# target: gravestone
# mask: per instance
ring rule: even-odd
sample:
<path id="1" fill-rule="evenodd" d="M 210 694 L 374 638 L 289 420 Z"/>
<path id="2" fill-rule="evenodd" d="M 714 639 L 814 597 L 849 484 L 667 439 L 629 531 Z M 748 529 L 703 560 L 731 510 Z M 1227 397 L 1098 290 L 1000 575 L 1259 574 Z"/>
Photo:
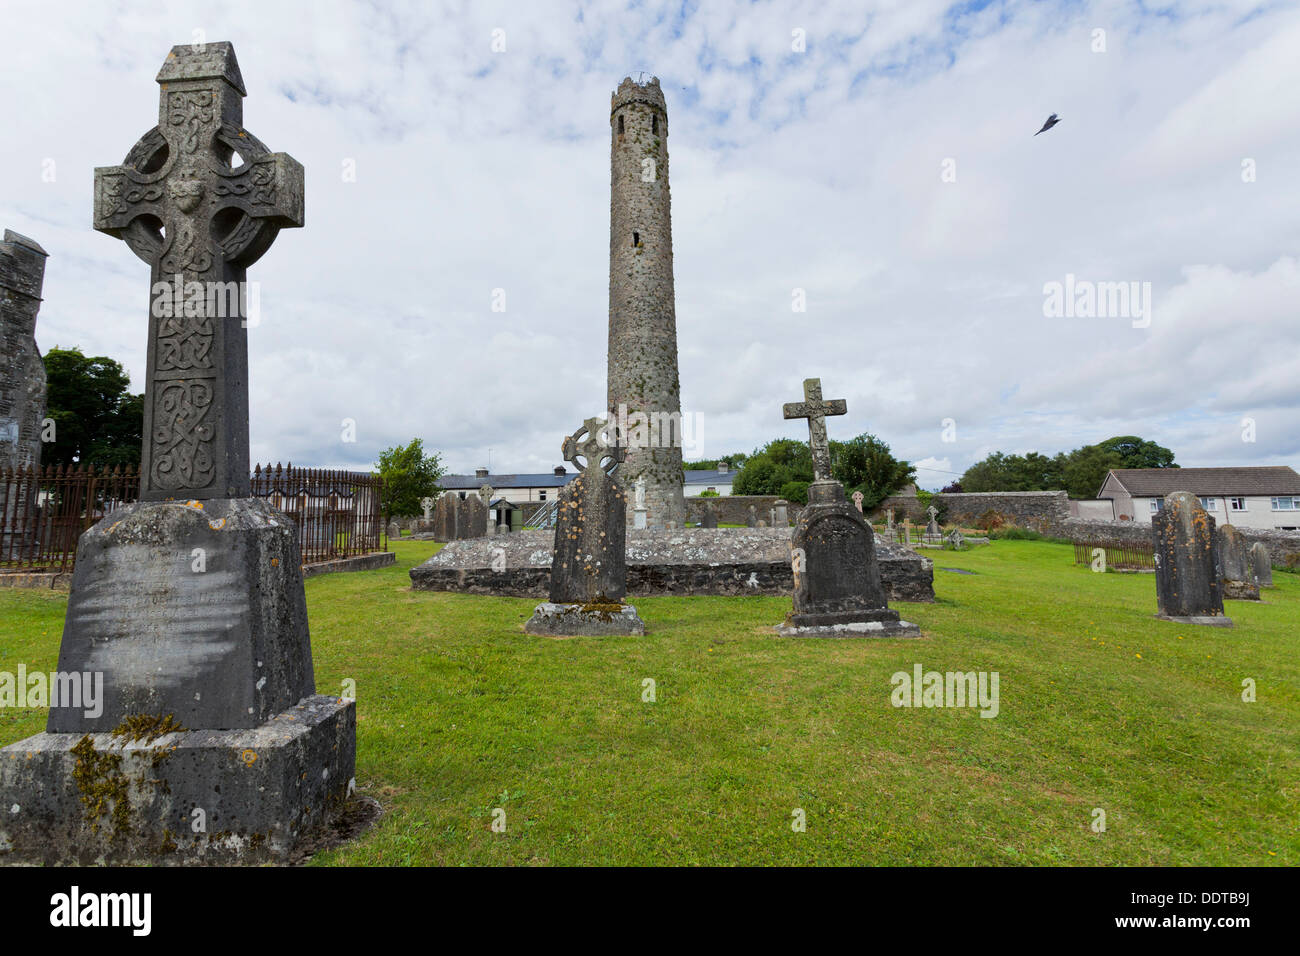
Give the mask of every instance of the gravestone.
<path id="1" fill-rule="evenodd" d="M 1223 524 L 1217 531 L 1222 593 L 1223 599 L 1248 600 L 1260 601 L 1260 591 L 1249 552 L 1249 546 L 1241 532 L 1232 524 Z"/>
<path id="2" fill-rule="evenodd" d="M 954 528 L 947 537 L 947 541 L 956 550 L 961 550 L 965 544 L 965 539 L 960 530 L 961 529 Z"/>
<path id="3" fill-rule="evenodd" d="M 35 542 L 35 524 L 23 517 L 37 514 L 38 490 L 35 473 L 40 466 L 42 425 L 46 411 L 46 372 L 33 334 L 41 300 L 46 253 L 36 242 L 7 229 L 0 245 L 0 559 L 23 558 Z"/>
<path id="4" fill-rule="evenodd" d="M 1250 546 L 1249 555 L 1251 566 L 1256 584 L 1262 588 L 1273 588 L 1273 577 L 1271 556 L 1266 545 L 1261 542 L 1255 542 Z"/>
<path id="5" fill-rule="evenodd" d="M 704 507 L 701 523 L 701 528 L 716 529 L 718 525 L 716 510 L 711 502 L 707 502 Z"/>
<path id="6" fill-rule="evenodd" d="M 400 537 L 400 526 L 395 520 L 389 523 L 387 530 L 387 537 L 391 539 L 396 539 Z"/>
<path id="7" fill-rule="evenodd" d="M 427 522 L 432 520 L 432 511 L 436 501 L 432 498 L 427 496 L 422 498 L 420 503 L 423 511 L 423 520 Z"/>
<path id="8" fill-rule="evenodd" d="M 793 609 L 776 631 L 783 636 L 882 637 L 909 637 L 921 634 L 917 626 L 901 620 L 897 611 L 889 609 L 876 558 L 873 533 L 860 511 L 847 501 L 842 484 L 832 478 L 825 417 L 848 413 L 845 400 L 823 401 L 818 378 L 804 381 L 804 402 L 786 404 L 783 409 L 785 419 L 807 418 L 815 480 L 808 486 L 808 505 L 800 512 L 792 537 Z"/>
<path id="9" fill-rule="evenodd" d="M 854 491 L 851 497 L 855 508 L 861 513 L 863 512 L 863 505 L 864 495 L 859 489 L 858 491 Z"/>
<path id="10" fill-rule="evenodd" d="M 748 508 L 746 526 L 752 528 L 758 526 L 756 507 L 751 504 Z"/>
<path id="11" fill-rule="evenodd" d="M 1218 546 L 1214 519 L 1205 512 L 1196 496 L 1188 492 L 1175 492 L 1165 497 L 1163 509 L 1152 515 L 1152 530 L 1158 609 L 1157 618 L 1179 623 L 1231 627 L 1233 622 L 1224 613 Z"/>
<path id="12" fill-rule="evenodd" d="M 575 463 L 579 475 L 563 487 L 560 495 L 550 575 L 549 601 L 539 605 L 525 627 L 527 633 L 555 635 L 643 635 L 646 627 L 633 606 L 626 604 L 626 492 L 610 473 L 627 455 L 626 447 L 604 441 L 604 422 L 593 417 L 563 442 L 563 460 Z"/>
<path id="13" fill-rule="evenodd" d="M 910 546 L 911 542 L 911 535 L 910 531 L 911 527 L 910 518 L 905 517 L 903 522 L 902 543 L 906 546 Z"/>
<path id="14" fill-rule="evenodd" d="M 937 523 L 938 510 L 932 505 L 926 509 L 929 516 L 929 521 L 927 525 L 925 533 L 929 539 L 940 537 L 941 531 Z"/>
<path id="15" fill-rule="evenodd" d="M 432 532 L 437 541 L 444 542 L 455 540 L 462 536 L 459 533 L 459 513 L 461 500 L 456 492 L 447 492 L 440 495 L 436 501 L 432 519 Z"/>
<path id="16" fill-rule="evenodd" d="M 789 527 L 788 507 L 789 503 L 783 499 L 778 499 L 775 504 L 772 510 L 773 514 L 772 517 L 773 527 Z"/>
<path id="17" fill-rule="evenodd" d="M 282 229 L 303 224 L 303 168 L 287 154 L 272 153 L 241 126 L 243 83 L 230 43 L 174 46 L 156 79 L 162 87 L 158 126 L 143 136 L 120 167 L 96 169 L 94 228 L 121 239 L 152 268 L 140 501 L 118 509 L 80 537 L 59 660 L 64 676 L 103 675 L 100 700 L 94 709 L 67 695 L 51 702 L 46 732 L 0 750 L 0 855 L 5 861 L 92 862 L 284 861 L 342 808 L 355 764 L 355 703 L 316 694 L 297 532 L 291 520 L 249 492 L 247 332 L 239 296 L 230 315 L 209 296 L 215 283 L 240 282 Z M 187 292 L 186 307 L 178 318 L 163 300 Z M 197 809 L 207 823 L 202 833 L 191 827 Z"/>

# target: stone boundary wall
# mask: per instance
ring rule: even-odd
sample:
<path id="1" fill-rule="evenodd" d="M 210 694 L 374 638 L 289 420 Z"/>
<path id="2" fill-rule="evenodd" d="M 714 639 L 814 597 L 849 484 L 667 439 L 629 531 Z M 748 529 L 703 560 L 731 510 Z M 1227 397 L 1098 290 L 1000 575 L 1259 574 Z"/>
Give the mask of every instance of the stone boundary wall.
<path id="1" fill-rule="evenodd" d="M 1130 521 L 1098 521 L 1082 519 L 1069 519 L 1059 531 L 1060 536 L 1067 537 L 1073 541 L 1107 543 L 1152 545 L 1152 526 Z M 1262 542 L 1268 550 L 1274 566 L 1295 568 L 1300 567 L 1300 533 L 1261 529 L 1238 528 L 1242 536 L 1248 543 Z"/>
<path id="2" fill-rule="evenodd" d="M 1045 534 L 1054 534 L 1069 517 L 1069 499 L 1066 491 L 1035 491 L 1031 492 L 940 493 L 933 495 L 933 503 L 941 512 L 941 521 L 970 526 L 981 526 L 982 517 L 991 510 L 1005 517 L 1006 523 L 1032 529 Z M 894 508 L 896 524 L 907 517 L 915 524 L 929 521 L 920 500 L 913 496 L 889 496 L 872 513 L 873 519 L 881 519 L 888 508 Z"/>
<path id="3" fill-rule="evenodd" d="M 748 510 L 751 505 L 755 506 L 758 520 L 768 521 L 771 510 L 777 500 L 782 500 L 776 495 L 753 495 L 749 496 L 732 495 L 728 496 L 708 497 L 691 496 L 686 498 L 687 521 L 693 524 L 700 522 L 703 518 L 705 508 L 708 503 L 712 503 L 719 524 L 734 524 L 745 525 L 748 519 Z M 803 507 L 799 504 L 792 502 L 787 505 L 787 516 L 792 526 Z"/>

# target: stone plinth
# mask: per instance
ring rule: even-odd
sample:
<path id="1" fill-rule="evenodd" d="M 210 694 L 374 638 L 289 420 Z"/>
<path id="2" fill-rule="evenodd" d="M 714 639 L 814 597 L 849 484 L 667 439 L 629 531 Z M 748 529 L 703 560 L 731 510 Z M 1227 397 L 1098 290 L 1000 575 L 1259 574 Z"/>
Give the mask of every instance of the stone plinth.
<path id="1" fill-rule="evenodd" d="M 223 731 L 199 730 L 166 733 L 150 741 L 151 732 L 138 727 L 120 734 L 41 733 L 0 750 L 0 787 L 5 811 L 0 814 L 0 863 L 36 863 L 48 865 L 240 863 L 285 862 L 322 831 L 343 806 L 355 774 L 355 702 L 322 696 L 311 696 L 253 728 Z"/>
<path id="2" fill-rule="evenodd" d="M 1203 625 L 1232 626 L 1231 620 L 1224 615 L 1218 550 L 1214 519 L 1205 512 L 1195 495 L 1185 492 L 1177 492 L 1165 497 L 1164 509 L 1151 516 L 1158 605 L 1158 618 L 1179 623 Z"/>
<path id="3" fill-rule="evenodd" d="M 183 727 L 221 729 L 253 729 L 315 691 L 297 532 L 292 522 L 261 499 L 218 499 L 201 502 L 143 502 L 120 508 L 85 532 L 80 538 L 59 660 L 62 673 L 104 673 L 104 707 L 99 717 L 86 717 L 80 708 L 51 707 L 49 732 L 84 733 L 112 731 L 126 715 L 172 715 Z"/>

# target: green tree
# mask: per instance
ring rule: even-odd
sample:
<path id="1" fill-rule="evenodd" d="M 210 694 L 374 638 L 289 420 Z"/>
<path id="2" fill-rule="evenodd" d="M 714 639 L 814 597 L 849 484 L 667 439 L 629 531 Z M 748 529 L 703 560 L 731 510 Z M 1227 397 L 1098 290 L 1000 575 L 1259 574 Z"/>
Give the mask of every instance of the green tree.
<path id="1" fill-rule="evenodd" d="M 47 414 L 55 423 L 55 441 L 44 446 L 41 461 L 46 464 L 65 464 L 79 463 L 103 466 L 138 466 L 140 462 L 143 424 L 143 395 L 131 395 L 129 377 L 120 363 L 106 356 L 86 356 L 78 349 L 62 349 L 54 347 L 43 358 L 47 379 Z"/>
<path id="2" fill-rule="evenodd" d="M 806 444 L 792 439 L 775 439 L 746 458 L 733 483 L 733 493 L 739 495 L 780 495 L 783 486 L 792 481 L 812 481 L 811 455 Z"/>
<path id="3" fill-rule="evenodd" d="M 782 485 L 779 491 L 780 497 L 792 503 L 807 504 L 807 497 L 809 482 L 798 480 L 789 481 Z"/>
<path id="4" fill-rule="evenodd" d="M 1115 468 L 1124 467 L 1122 455 L 1113 450 L 1097 445 L 1087 445 L 1070 453 L 1063 472 L 1064 486 L 1071 498 L 1080 499 L 1095 497 L 1108 471 Z"/>
<path id="5" fill-rule="evenodd" d="M 892 455 L 888 444 L 868 433 L 864 433 L 846 442 L 830 441 L 832 475 L 844 485 L 847 495 L 860 490 L 863 495 L 863 510 L 868 511 L 875 508 L 887 497 L 897 492 L 916 479 L 915 468 L 908 462 L 895 459 Z"/>
<path id="6" fill-rule="evenodd" d="M 1111 438 L 1099 443 L 1096 447 L 1117 453 L 1123 462 L 1119 467 L 1126 468 L 1175 468 L 1180 467 L 1174 462 L 1175 455 L 1173 451 L 1148 440 L 1144 440 L 1137 436 L 1120 436 Z"/>
<path id="7" fill-rule="evenodd" d="M 381 507 L 385 516 L 419 514 L 422 510 L 419 502 L 425 497 L 437 498 L 440 492 L 437 483 L 445 472 L 439 453 L 424 454 L 422 439 L 416 438 L 405 446 L 395 446 L 382 452 L 374 468 L 383 480 Z"/>

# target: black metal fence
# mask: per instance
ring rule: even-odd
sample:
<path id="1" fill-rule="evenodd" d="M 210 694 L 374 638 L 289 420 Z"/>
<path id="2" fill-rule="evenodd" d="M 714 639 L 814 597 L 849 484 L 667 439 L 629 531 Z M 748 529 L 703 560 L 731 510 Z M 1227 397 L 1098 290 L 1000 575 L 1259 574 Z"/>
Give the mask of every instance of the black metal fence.
<path id="1" fill-rule="evenodd" d="M 82 532 L 117 508 L 138 500 L 139 472 L 133 468 L 104 469 L 65 465 L 40 468 L 0 469 L 0 571 L 69 571 L 74 567 L 77 541 Z M 268 465 L 255 468 L 252 478 L 252 492 L 286 514 L 298 526 L 302 563 L 314 564 L 386 549 L 380 506 L 381 478 L 374 474 Z"/>
<path id="2" fill-rule="evenodd" d="M 1100 558 L 1104 559 L 1103 570 L 1107 568 L 1122 571 L 1131 571 L 1154 570 L 1154 545 L 1150 543 L 1087 542 L 1075 541 L 1073 545 L 1074 549 L 1074 564 L 1079 565 L 1092 565 Z"/>

